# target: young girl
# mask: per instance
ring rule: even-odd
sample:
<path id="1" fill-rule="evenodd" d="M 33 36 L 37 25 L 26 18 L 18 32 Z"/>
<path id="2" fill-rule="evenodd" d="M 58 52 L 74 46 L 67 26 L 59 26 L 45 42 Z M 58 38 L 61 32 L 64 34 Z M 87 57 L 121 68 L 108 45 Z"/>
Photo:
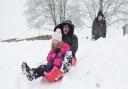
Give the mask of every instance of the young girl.
<path id="1" fill-rule="evenodd" d="M 70 51 L 70 49 L 69 45 L 63 42 L 62 41 L 62 37 L 61 30 L 59 29 L 57 29 L 54 33 L 52 37 L 52 43 L 50 52 L 48 53 L 47 60 L 47 64 L 43 65 L 40 65 L 40 66 L 36 68 L 32 68 L 32 69 L 26 64 L 28 63 L 23 62 L 22 65 L 22 69 L 26 76 L 27 76 L 28 80 L 33 81 L 31 80 L 36 79 L 42 76 L 44 77 L 48 75 L 54 68 L 56 68 L 60 69 L 62 66 L 62 62 L 64 59 L 66 52 Z"/>

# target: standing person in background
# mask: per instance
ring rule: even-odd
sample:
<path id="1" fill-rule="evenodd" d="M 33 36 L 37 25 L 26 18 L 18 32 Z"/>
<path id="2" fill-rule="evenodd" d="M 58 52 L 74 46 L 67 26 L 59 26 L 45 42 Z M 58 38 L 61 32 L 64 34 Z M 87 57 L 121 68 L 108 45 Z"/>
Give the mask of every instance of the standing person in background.
<path id="1" fill-rule="evenodd" d="M 106 36 L 106 20 L 105 20 L 103 12 L 101 10 L 99 11 L 97 16 L 93 22 L 92 31 L 92 39 L 95 40 L 96 40 L 101 37 L 105 38 Z"/>

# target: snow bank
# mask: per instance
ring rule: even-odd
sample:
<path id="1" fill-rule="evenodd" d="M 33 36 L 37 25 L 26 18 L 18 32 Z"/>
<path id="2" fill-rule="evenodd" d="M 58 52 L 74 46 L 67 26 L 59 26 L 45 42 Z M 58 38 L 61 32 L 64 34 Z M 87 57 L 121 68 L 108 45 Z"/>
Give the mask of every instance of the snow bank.
<path id="1" fill-rule="evenodd" d="M 127 44 L 128 46 L 128 37 L 120 37 L 122 36 L 117 37 L 102 39 L 102 38 L 96 41 L 92 41 L 88 39 L 84 38 L 84 36 L 79 36 L 79 49 L 76 55 L 78 60 L 76 67 L 74 67 L 64 76 L 63 80 L 57 82 L 51 83 L 48 82 L 44 79 L 40 78 L 30 83 L 22 73 L 21 68 L 21 64 L 24 60 L 25 61 L 32 67 L 36 67 L 41 64 L 45 63 L 46 61 L 47 54 L 50 49 L 50 42 L 52 41 L 28 41 L 30 42 L 25 41 L 14 43 L 0 43 L 0 54 L 1 52 L 0 59 L 0 87 L 3 89 L 32 89 L 43 89 L 41 88 L 48 89 L 79 89 L 98 89 L 96 88 L 103 89 L 128 89 L 127 83 L 128 81 L 128 64 L 127 66 L 128 61 L 128 57 L 127 53 L 128 49 Z"/>

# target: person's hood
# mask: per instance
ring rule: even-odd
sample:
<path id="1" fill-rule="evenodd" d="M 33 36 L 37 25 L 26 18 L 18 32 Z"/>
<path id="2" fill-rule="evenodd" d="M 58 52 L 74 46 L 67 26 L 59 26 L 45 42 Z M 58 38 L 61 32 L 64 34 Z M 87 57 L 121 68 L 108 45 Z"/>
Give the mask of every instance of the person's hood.
<path id="1" fill-rule="evenodd" d="M 100 16 L 102 16 L 104 19 L 104 15 L 102 11 L 100 10 L 98 13 L 97 17 Z"/>
<path id="2" fill-rule="evenodd" d="M 63 21 L 60 25 L 59 23 L 54 29 L 54 33 L 58 27 L 59 28 L 62 30 L 62 35 L 64 36 L 63 30 L 63 26 L 66 25 L 70 26 L 69 27 L 69 31 L 67 35 L 70 36 L 72 36 L 74 33 L 74 26 L 71 21 L 72 20 L 67 20 Z"/>
<path id="3" fill-rule="evenodd" d="M 100 10 L 99 11 L 96 18 L 95 17 L 95 21 L 99 22 L 98 19 L 99 16 L 102 16 L 104 18 L 100 21 L 104 21 L 105 19 L 103 12 Z"/>

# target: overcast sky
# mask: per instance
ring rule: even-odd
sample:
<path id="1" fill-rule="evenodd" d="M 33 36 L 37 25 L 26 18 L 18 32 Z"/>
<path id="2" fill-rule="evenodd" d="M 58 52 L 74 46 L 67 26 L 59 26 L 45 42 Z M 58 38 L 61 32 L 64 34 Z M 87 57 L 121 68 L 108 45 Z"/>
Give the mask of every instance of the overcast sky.
<path id="1" fill-rule="evenodd" d="M 0 0 L 0 39 L 11 37 L 15 37 L 23 33 L 23 32 L 27 31 L 26 21 L 24 15 L 23 17 L 24 5 L 26 1 L 27 0 Z"/>

